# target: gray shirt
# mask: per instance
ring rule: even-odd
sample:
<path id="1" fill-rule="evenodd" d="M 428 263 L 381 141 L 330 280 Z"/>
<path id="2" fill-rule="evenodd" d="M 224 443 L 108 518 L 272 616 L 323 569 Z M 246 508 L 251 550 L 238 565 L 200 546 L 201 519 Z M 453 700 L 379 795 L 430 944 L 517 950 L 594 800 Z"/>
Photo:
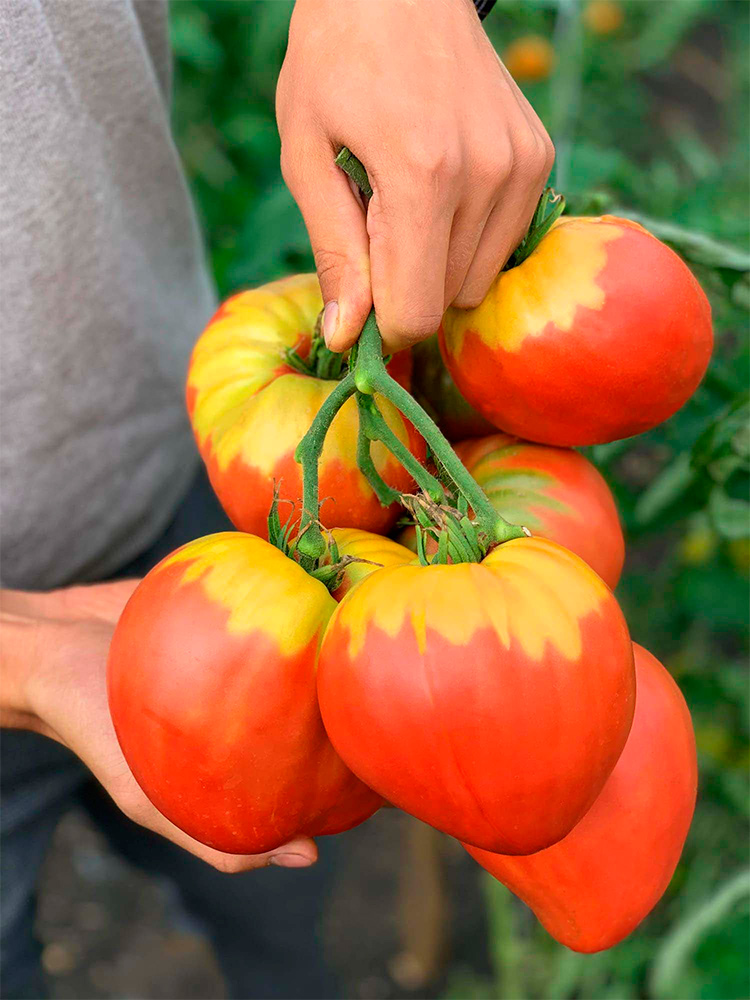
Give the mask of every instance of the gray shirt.
<path id="1" fill-rule="evenodd" d="M 103 577 L 146 548 L 168 521 L 195 472 L 197 457 L 184 410 L 184 376 L 191 346 L 215 306 L 196 221 L 170 130 L 170 64 L 166 2 L 155 0 L 0 0 L 0 509 L 0 559 L 3 585 L 39 589 Z"/>

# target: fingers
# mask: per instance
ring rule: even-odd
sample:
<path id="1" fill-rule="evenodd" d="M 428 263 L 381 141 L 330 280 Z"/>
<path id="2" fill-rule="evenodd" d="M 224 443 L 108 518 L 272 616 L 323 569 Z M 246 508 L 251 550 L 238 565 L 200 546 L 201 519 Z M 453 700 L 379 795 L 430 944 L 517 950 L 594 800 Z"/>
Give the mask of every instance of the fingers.
<path id="1" fill-rule="evenodd" d="M 317 861 L 318 854 L 315 842 L 308 838 L 299 837 L 280 847 L 266 853 L 254 855 L 227 854 L 213 849 L 192 838 L 169 821 L 154 807 L 129 774 L 123 776 L 126 789 L 116 794 L 115 800 L 126 815 L 135 822 L 168 839 L 218 870 L 227 873 L 237 873 L 267 867 L 271 865 L 290 868 L 301 868 L 308 867 Z"/>
<path id="2" fill-rule="evenodd" d="M 461 308 L 474 308 L 482 302 L 495 278 L 525 236 L 547 179 L 554 154 L 553 148 L 533 132 L 527 140 L 529 152 L 515 155 L 511 176 L 507 184 L 499 194 L 499 198 L 487 221 L 460 290 L 453 300 L 453 304 Z"/>
<path id="3" fill-rule="evenodd" d="M 455 173 L 460 161 L 440 152 L 432 156 L 420 152 L 405 169 L 383 167 L 381 184 L 377 164 L 373 172 L 373 195 L 368 209 L 367 226 L 369 235 L 373 301 L 386 351 L 396 351 L 427 337 L 437 330 L 444 312 L 446 274 L 453 220 L 458 197 Z"/>
<path id="4" fill-rule="evenodd" d="M 504 198 L 496 205 L 487 221 L 476 251 L 460 290 L 453 300 L 453 305 L 462 308 L 474 308 L 483 301 L 492 283 L 526 233 L 538 200 L 538 194 L 521 203 L 506 202 Z"/>
<path id="5" fill-rule="evenodd" d="M 372 305 L 368 238 L 364 211 L 350 187 L 347 177 L 333 162 L 335 151 L 329 142 L 321 138 L 311 147 L 291 139 L 282 149 L 282 171 L 285 180 L 302 213 L 309 234 L 324 303 L 324 334 L 327 345 L 334 351 L 344 351 L 356 341 Z"/>

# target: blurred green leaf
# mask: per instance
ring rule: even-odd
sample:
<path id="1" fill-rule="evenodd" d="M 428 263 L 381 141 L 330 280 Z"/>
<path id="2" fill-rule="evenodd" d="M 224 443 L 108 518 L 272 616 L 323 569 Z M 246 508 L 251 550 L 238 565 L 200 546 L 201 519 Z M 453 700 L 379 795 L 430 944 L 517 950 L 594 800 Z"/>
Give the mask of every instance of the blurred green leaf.
<path id="1" fill-rule="evenodd" d="M 709 498 L 708 509 L 713 523 L 719 533 L 724 537 L 730 539 L 742 539 L 750 536 L 750 503 L 746 500 L 729 497 L 721 486 L 717 485 L 710 493 Z"/>
<path id="2" fill-rule="evenodd" d="M 620 215 L 639 223 L 656 237 L 670 245 L 688 261 L 710 267 L 728 269 L 745 272 L 750 271 L 750 252 L 723 244 L 700 232 L 692 231 L 669 221 L 651 218 L 626 208 L 615 208 L 612 214 Z"/>
<path id="3" fill-rule="evenodd" d="M 673 929 L 657 952 L 650 978 L 651 989 L 655 997 L 666 1000 L 682 1000 L 686 996 L 684 978 L 692 955 L 702 938 L 735 907 L 750 896 L 750 870 L 745 870 L 736 874 L 721 886 L 712 897 L 681 920 Z"/>
<path id="4" fill-rule="evenodd" d="M 670 464 L 666 466 L 639 498 L 635 507 L 635 520 L 641 525 L 647 525 L 666 509 L 680 500 L 695 480 L 695 473 L 691 465 L 689 453 L 682 452 Z"/>

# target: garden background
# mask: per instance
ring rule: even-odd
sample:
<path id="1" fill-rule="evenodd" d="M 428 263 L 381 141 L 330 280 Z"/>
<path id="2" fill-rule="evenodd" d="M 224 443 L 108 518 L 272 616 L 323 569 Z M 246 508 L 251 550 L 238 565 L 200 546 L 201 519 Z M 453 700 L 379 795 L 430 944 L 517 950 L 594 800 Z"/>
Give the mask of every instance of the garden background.
<path id="1" fill-rule="evenodd" d="M 554 138 L 558 153 L 553 181 L 576 213 L 627 213 L 682 252 L 711 298 L 718 342 L 709 373 L 692 401 L 666 424 L 641 437 L 587 450 L 615 490 L 629 544 L 626 571 L 618 590 L 635 638 L 663 660 L 678 680 L 694 717 L 700 764 L 699 803 L 683 858 L 662 904 L 628 940 L 607 953 L 578 956 L 554 943 L 505 889 L 448 849 L 443 860 L 446 882 L 437 904 L 446 923 L 445 946 L 422 973 L 403 959 L 403 925 L 423 918 L 399 911 L 406 821 L 397 815 L 376 820 L 350 835 L 325 931 L 327 947 L 351 997 L 544 998 L 747 998 L 750 927 L 750 871 L 748 867 L 748 514 L 748 309 L 750 301 L 748 146 L 750 6 L 742 0 L 646 0 L 590 3 L 499 0 L 484 26 Z M 292 5 L 288 0 L 177 0 L 170 11 L 175 58 L 175 125 L 177 141 L 197 202 L 220 295 L 314 266 L 302 220 L 280 177 L 273 97 Z M 192 928 L 179 923 L 166 891 L 145 884 L 115 861 L 75 816 L 60 829 L 42 890 L 40 928 L 55 997 L 219 997 L 224 987 L 210 955 Z M 434 919 L 435 900 L 423 901 Z"/>

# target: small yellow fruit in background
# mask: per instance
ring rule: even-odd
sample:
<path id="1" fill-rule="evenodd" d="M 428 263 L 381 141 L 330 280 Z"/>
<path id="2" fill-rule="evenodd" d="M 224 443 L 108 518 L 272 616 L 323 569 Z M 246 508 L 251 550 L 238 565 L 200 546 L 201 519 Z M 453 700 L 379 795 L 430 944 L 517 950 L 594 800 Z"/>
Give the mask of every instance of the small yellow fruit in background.
<path id="1" fill-rule="evenodd" d="M 555 54 L 551 43 L 544 37 L 537 35 L 526 35 L 517 39 L 506 48 L 502 57 L 502 61 L 514 79 L 518 82 L 532 82 L 546 79 L 550 74 L 555 62 Z"/>
<path id="2" fill-rule="evenodd" d="M 736 570 L 746 575 L 750 575 L 750 539 L 746 538 L 740 538 L 729 541 L 728 546 L 729 556 L 732 563 Z"/>
<path id="3" fill-rule="evenodd" d="M 702 565 L 709 561 L 716 549 L 719 538 L 704 518 L 695 518 L 680 542 L 678 549 L 681 560 L 686 565 Z"/>
<path id="4" fill-rule="evenodd" d="M 613 0 L 590 0 L 583 11 L 583 17 L 586 27 L 595 34 L 602 35 L 610 34 L 616 31 L 623 25 L 624 15 L 621 5 Z"/>

